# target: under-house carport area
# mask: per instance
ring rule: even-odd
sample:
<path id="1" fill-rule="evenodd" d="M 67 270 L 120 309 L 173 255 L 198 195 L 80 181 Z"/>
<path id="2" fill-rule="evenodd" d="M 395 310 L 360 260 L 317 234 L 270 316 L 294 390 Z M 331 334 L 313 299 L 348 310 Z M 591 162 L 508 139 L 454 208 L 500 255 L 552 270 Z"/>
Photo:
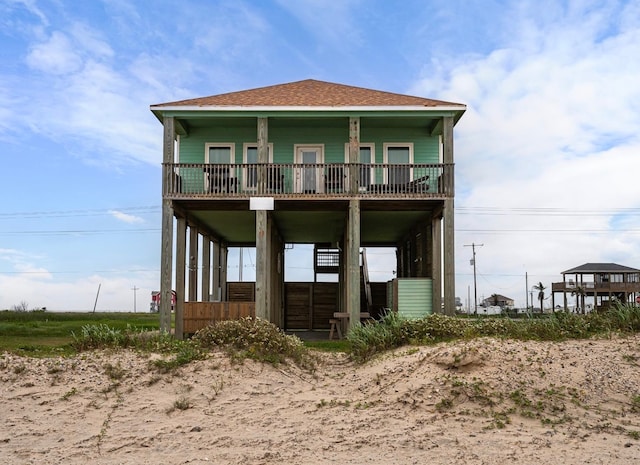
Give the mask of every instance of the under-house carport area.
<path id="1" fill-rule="evenodd" d="M 347 266 L 344 252 L 349 248 L 347 241 L 350 215 L 353 215 L 353 200 L 286 200 L 274 199 L 273 210 L 265 212 L 252 211 L 248 200 L 211 201 L 174 201 L 174 209 L 178 222 L 178 228 L 190 228 L 191 232 L 178 233 L 178 251 L 182 238 L 191 237 L 194 231 L 213 243 L 213 261 L 207 263 L 210 253 L 198 263 L 203 254 L 193 250 L 185 251 L 183 255 L 197 262 L 187 264 L 187 269 L 214 268 L 213 274 L 203 273 L 201 278 L 195 273 L 189 273 L 189 288 L 195 289 L 185 301 L 192 302 L 198 300 L 195 280 L 201 279 L 201 300 L 227 301 L 225 275 L 214 270 L 226 267 L 225 250 L 232 247 L 257 247 L 257 218 L 260 213 L 267 215 L 266 241 L 270 243 L 267 263 L 262 270 L 256 267 L 256 286 L 260 286 L 260 273 L 266 273 L 270 312 L 266 317 L 283 328 L 299 326 L 309 326 L 303 329 L 327 328 L 332 309 L 345 311 L 350 304 L 346 299 Z M 443 202 L 415 200 L 411 202 L 375 199 L 358 201 L 359 235 L 358 254 L 355 266 L 360 266 L 360 247 L 389 247 L 397 249 L 397 277 L 426 277 L 438 280 L 439 261 L 434 259 L 434 241 L 437 241 Z M 324 302 L 325 310 L 309 317 L 306 323 L 296 319 L 292 303 L 285 294 L 284 271 L 285 244 L 310 244 L 336 250 L 340 253 L 338 276 L 339 287 L 331 290 L 333 302 Z M 378 303 L 386 301 L 381 289 L 377 286 Z M 358 306 L 367 311 L 365 305 L 358 301 Z M 418 244 L 415 240 L 416 236 L 424 238 Z M 326 301 L 329 290 L 321 294 Z M 362 279 L 362 271 L 357 284 L 359 289 Z"/>

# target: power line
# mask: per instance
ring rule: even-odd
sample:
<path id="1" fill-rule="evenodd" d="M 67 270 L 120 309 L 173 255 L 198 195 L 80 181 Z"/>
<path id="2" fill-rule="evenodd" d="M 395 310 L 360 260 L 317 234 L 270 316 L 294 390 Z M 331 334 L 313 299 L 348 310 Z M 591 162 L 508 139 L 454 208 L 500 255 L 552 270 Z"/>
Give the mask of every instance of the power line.
<path id="1" fill-rule="evenodd" d="M 623 208 L 589 209 L 583 209 L 555 207 L 492 207 L 456 206 L 456 214 L 493 215 L 499 216 L 510 215 L 538 216 L 542 215 L 549 216 L 559 215 L 564 216 L 610 216 L 623 214 L 628 215 L 640 215 L 640 208 L 634 207 Z"/>
<path id="2" fill-rule="evenodd" d="M 141 206 L 119 207 L 115 207 L 107 209 L 89 209 L 67 210 L 37 211 L 28 211 L 4 213 L 0 213 L 0 219 L 37 218 L 79 217 L 88 216 L 111 216 L 115 211 L 120 212 L 143 213 L 154 213 L 162 211 L 159 205 L 152 206 Z"/>
<path id="3" fill-rule="evenodd" d="M 123 233 L 127 234 L 132 233 L 156 233 L 161 232 L 161 228 L 143 228 L 141 229 L 114 229 L 92 230 L 32 230 L 10 231 L 0 231 L 0 235 L 89 235 L 104 234 Z"/>

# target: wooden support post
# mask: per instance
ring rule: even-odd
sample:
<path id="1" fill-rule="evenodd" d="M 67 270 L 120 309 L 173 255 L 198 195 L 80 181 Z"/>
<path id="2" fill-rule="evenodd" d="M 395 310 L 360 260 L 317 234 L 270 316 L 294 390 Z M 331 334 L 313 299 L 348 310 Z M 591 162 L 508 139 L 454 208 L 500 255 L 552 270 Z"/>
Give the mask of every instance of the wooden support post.
<path id="1" fill-rule="evenodd" d="M 359 191 L 359 187 L 360 177 L 359 173 L 360 151 L 360 117 L 350 117 L 349 120 L 349 178 L 348 192 L 355 193 Z"/>
<path id="2" fill-rule="evenodd" d="M 214 241 L 213 246 L 213 268 L 212 272 L 213 292 L 213 301 L 221 301 L 221 295 L 220 286 L 221 278 L 220 280 L 221 270 L 221 251 L 219 242 Z"/>
<path id="3" fill-rule="evenodd" d="M 268 235 L 268 212 L 263 210 L 257 210 L 256 212 L 256 311 L 256 318 L 268 319 L 269 312 L 268 301 L 268 290 L 269 286 L 268 265 L 270 242 Z"/>
<path id="4" fill-rule="evenodd" d="M 175 149 L 174 143 L 175 135 L 175 122 L 173 117 L 165 117 L 163 120 L 164 131 L 163 154 L 163 166 L 162 191 L 163 195 L 162 208 L 162 224 L 160 286 L 161 298 L 159 310 L 161 332 L 170 333 L 171 329 L 172 280 L 173 246 L 173 222 L 174 214 L 172 201 L 163 197 L 168 190 L 173 171 L 169 164 L 174 163 Z"/>
<path id="5" fill-rule="evenodd" d="M 202 301 L 206 302 L 210 302 L 211 290 L 211 238 L 207 235 L 203 235 L 202 252 L 202 276 L 201 289 Z"/>
<path id="6" fill-rule="evenodd" d="M 350 316 L 349 321 L 349 328 L 351 329 L 360 324 L 360 282 L 361 278 L 360 263 L 360 203 L 358 198 L 349 200 L 348 229 L 348 234 L 346 255 L 347 267 L 347 310 Z"/>
<path id="7" fill-rule="evenodd" d="M 267 173 L 266 166 L 261 166 L 269 163 L 268 140 L 268 118 L 264 117 L 257 117 L 257 151 L 258 163 L 261 165 L 257 171 L 257 189 L 258 195 L 262 195 L 267 192 Z"/>
<path id="8" fill-rule="evenodd" d="M 442 313 L 442 239 L 442 221 L 440 217 L 432 218 L 432 299 L 432 313 Z"/>
<path id="9" fill-rule="evenodd" d="M 199 236 L 197 228 L 193 226 L 190 226 L 189 243 L 189 289 L 188 300 L 192 302 L 198 301 L 197 293 L 198 289 L 198 240 Z"/>
<path id="10" fill-rule="evenodd" d="M 227 274 L 228 252 L 228 248 L 226 244 L 221 244 L 220 249 L 220 301 L 227 301 Z"/>
<path id="11" fill-rule="evenodd" d="M 176 273 L 175 277 L 176 289 L 175 322 L 175 337 L 179 339 L 183 338 L 184 311 L 185 291 L 186 255 L 187 220 L 183 217 L 179 217 L 177 221 L 176 236 Z"/>
<path id="12" fill-rule="evenodd" d="M 454 254 L 455 250 L 454 231 L 454 178 L 452 174 L 447 181 L 450 197 L 446 198 L 444 202 L 444 230 L 443 232 L 444 240 L 444 313 L 451 316 L 455 314 L 455 265 Z M 443 117 L 443 162 L 446 164 L 453 164 L 453 117 Z"/>

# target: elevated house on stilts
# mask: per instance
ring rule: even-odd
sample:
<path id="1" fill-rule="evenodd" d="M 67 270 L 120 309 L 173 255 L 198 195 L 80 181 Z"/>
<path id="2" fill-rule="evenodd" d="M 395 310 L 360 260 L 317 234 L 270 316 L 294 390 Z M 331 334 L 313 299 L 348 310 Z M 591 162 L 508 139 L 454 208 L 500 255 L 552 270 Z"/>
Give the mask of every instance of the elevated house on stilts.
<path id="1" fill-rule="evenodd" d="M 249 314 L 268 320 L 285 329 L 328 329 L 334 311 L 347 315 L 348 326 L 359 324 L 362 312 L 384 306 L 413 315 L 418 301 L 421 313 L 436 312 L 454 313 L 454 126 L 466 109 L 465 105 L 314 80 L 303 81 L 155 105 L 150 109 L 164 126 L 162 186 L 161 328 L 170 330 L 172 288 L 177 293 L 175 335 L 181 337 L 209 321 Z M 296 297 L 304 286 L 288 286 L 284 278 L 286 244 L 314 244 L 314 272 L 333 272 L 339 277 L 333 291 L 311 289 L 307 301 Z M 393 247 L 397 250 L 396 279 L 368 288 L 361 252 L 369 247 Z M 256 247 L 256 283 L 227 283 L 227 250 L 233 247 Z"/>

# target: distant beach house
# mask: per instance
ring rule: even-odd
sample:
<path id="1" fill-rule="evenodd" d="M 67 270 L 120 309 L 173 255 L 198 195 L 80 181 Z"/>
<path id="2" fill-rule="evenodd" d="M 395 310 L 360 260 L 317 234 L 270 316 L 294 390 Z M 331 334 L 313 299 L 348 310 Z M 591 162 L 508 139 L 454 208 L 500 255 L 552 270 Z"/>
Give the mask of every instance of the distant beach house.
<path id="1" fill-rule="evenodd" d="M 552 306 L 556 309 L 555 298 L 556 294 L 562 294 L 562 307 L 566 310 L 573 307 L 578 311 L 584 312 L 586 308 L 606 309 L 615 301 L 623 303 L 637 303 L 640 299 L 640 270 L 638 269 L 612 263 L 588 263 L 562 272 L 563 282 L 552 283 Z M 570 304 L 571 299 L 576 305 Z"/>
<path id="2" fill-rule="evenodd" d="M 268 320 L 285 329 L 327 329 L 336 310 L 352 325 L 359 324 L 361 314 L 379 306 L 438 312 L 444 296 L 444 313 L 455 313 L 454 226 L 454 168 L 453 127 L 466 110 L 465 105 L 314 80 L 301 81 L 205 97 L 152 105 L 151 110 L 164 127 L 162 186 L 162 237 L 160 318 L 162 329 L 170 330 L 170 291 L 177 290 L 175 335 L 191 332 L 212 319 L 250 314 Z M 285 246 L 305 244 L 314 245 L 314 274 L 334 273 L 337 283 L 284 283 Z M 364 248 L 389 247 L 397 249 L 396 283 L 368 283 Z M 256 283 L 230 283 L 227 279 L 227 251 L 234 247 L 255 247 Z"/>
<path id="3" fill-rule="evenodd" d="M 485 307 L 493 306 L 497 306 L 503 308 L 514 308 L 514 300 L 508 297 L 498 294 L 494 294 L 491 296 L 483 300 L 481 305 Z"/>

